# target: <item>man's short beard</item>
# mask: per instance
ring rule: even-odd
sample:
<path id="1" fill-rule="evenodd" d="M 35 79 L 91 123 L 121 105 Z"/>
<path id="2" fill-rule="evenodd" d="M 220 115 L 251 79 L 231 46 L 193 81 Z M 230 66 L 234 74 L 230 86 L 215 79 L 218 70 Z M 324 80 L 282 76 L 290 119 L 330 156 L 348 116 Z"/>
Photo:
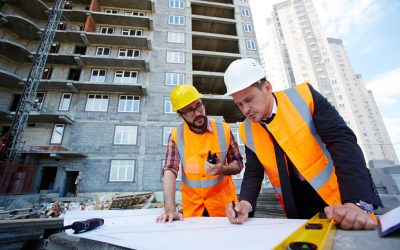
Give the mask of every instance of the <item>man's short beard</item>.
<path id="1" fill-rule="evenodd" d="M 207 117 L 205 116 L 199 115 L 201 116 L 197 116 L 193 121 L 194 122 L 190 122 L 184 118 L 183 118 L 190 128 L 199 129 L 203 129 L 204 131 L 207 127 Z M 198 119 L 203 119 L 204 121 L 203 125 L 199 126 L 195 124 L 196 120 L 200 120 Z"/>

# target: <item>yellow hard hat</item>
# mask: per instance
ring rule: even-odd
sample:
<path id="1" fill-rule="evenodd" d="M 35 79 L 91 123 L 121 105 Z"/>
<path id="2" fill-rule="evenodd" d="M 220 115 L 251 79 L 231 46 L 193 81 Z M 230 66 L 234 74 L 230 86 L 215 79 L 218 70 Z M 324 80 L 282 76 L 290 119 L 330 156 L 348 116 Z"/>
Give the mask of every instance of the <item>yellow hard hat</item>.
<path id="1" fill-rule="evenodd" d="M 190 84 L 183 84 L 175 87 L 170 96 L 171 101 L 173 110 L 175 111 L 180 109 L 188 105 L 203 96 L 199 93 L 195 87 Z"/>

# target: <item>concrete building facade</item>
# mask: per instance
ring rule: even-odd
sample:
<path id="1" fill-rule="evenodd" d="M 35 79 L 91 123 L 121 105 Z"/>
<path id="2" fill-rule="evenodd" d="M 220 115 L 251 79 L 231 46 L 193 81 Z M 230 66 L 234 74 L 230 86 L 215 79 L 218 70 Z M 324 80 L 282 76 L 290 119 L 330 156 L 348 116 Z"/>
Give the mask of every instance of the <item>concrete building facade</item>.
<path id="1" fill-rule="evenodd" d="M 325 96 L 328 100 L 338 111 L 357 136 L 359 144 L 363 151 L 366 161 L 375 160 L 390 160 L 394 162 L 398 162 L 393 146 L 389 138 L 381 116 L 372 95 L 366 89 L 360 75 L 354 73 L 342 43 L 340 39 L 329 38 L 325 36 L 312 0 L 288 0 L 274 5 L 271 17 L 267 19 L 267 29 L 268 35 L 266 43 L 261 46 L 261 60 L 266 71 L 266 75 L 270 79 L 275 90 L 281 90 L 307 81 L 317 90 Z"/>
<path id="2" fill-rule="evenodd" d="M 253 23 L 248 0 L 167 0 L 163 1 L 145 0 L 118 1 L 114 0 L 72 0 L 65 5 L 62 20 L 59 24 L 37 93 L 35 103 L 21 142 L 21 161 L 35 169 L 31 192 L 45 190 L 67 196 L 76 191 L 75 181 L 78 175 L 82 177 L 77 192 L 119 192 L 162 191 L 161 169 L 164 158 L 169 132 L 181 122 L 172 110 L 169 95 L 175 85 L 191 82 L 204 96 L 203 100 L 207 114 L 217 119 L 233 123 L 233 133 L 238 135 L 236 122 L 240 121 L 243 117 L 230 98 L 224 97 L 226 90 L 223 80 L 223 73 L 231 62 L 239 58 L 259 58 Z M 34 56 L 46 24 L 53 1 L 12 1 L 0 0 L 0 36 L 0 134 L 4 135 L 9 128 Z M 235 180 L 240 184 L 240 174 Z"/>

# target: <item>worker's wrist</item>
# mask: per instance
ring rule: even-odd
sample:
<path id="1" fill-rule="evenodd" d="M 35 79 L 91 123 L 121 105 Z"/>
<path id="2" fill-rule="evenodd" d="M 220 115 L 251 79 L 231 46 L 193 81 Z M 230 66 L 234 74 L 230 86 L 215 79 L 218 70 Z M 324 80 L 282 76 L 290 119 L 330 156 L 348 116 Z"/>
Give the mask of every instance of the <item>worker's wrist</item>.
<path id="1" fill-rule="evenodd" d="M 248 209 L 248 213 L 252 212 L 253 211 L 253 207 L 252 207 L 251 203 L 245 200 L 241 200 L 240 202 L 244 204 Z"/>

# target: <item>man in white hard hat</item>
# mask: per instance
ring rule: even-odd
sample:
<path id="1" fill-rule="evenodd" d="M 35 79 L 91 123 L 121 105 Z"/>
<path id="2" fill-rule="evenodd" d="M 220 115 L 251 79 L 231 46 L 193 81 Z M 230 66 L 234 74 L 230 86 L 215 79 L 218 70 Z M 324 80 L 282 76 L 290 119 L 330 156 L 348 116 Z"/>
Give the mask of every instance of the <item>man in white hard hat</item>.
<path id="1" fill-rule="evenodd" d="M 256 207 L 256 203 L 265 171 L 288 218 L 296 218 L 309 219 L 318 212 L 324 212 L 344 229 L 374 229 L 377 225 L 372 209 L 382 205 L 381 200 L 377 194 L 360 148 L 357 144 L 356 137 L 335 109 L 324 97 L 307 83 L 300 84 L 287 90 L 273 93 L 271 85 L 266 78 L 263 69 L 255 59 L 239 59 L 230 64 L 224 75 L 228 95 L 232 96 L 235 103 L 247 118 L 241 125 L 239 133 L 246 146 L 246 166 L 239 199 L 234 211 L 231 205 L 227 205 L 227 216 L 231 223 L 240 224 L 247 220 L 248 216 L 252 216 Z M 239 216 L 234 216 L 236 211 Z"/>
<path id="2" fill-rule="evenodd" d="M 185 122 L 171 131 L 166 152 L 166 159 L 163 168 L 164 212 L 156 218 L 156 222 L 161 223 L 181 220 L 185 217 L 203 216 L 222 217 L 226 216 L 225 208 L 227 204 L 237 200 L 236 190 L 231 176 L 240 172 L 243 168 L 242 157 L 239 151 L 238 146 L 227 123 L 219 122 L 206 116 L 205 108 L 201 100 L 201 94 L 190 84 L 183 84 L 175 87 L 171 94 L 172 108 Z M 181 183 L 183 216 L 176 208 L 175 202 L 176 180 L 180 168 L 178 163 L 181 163 L 182 182 Z"/>

